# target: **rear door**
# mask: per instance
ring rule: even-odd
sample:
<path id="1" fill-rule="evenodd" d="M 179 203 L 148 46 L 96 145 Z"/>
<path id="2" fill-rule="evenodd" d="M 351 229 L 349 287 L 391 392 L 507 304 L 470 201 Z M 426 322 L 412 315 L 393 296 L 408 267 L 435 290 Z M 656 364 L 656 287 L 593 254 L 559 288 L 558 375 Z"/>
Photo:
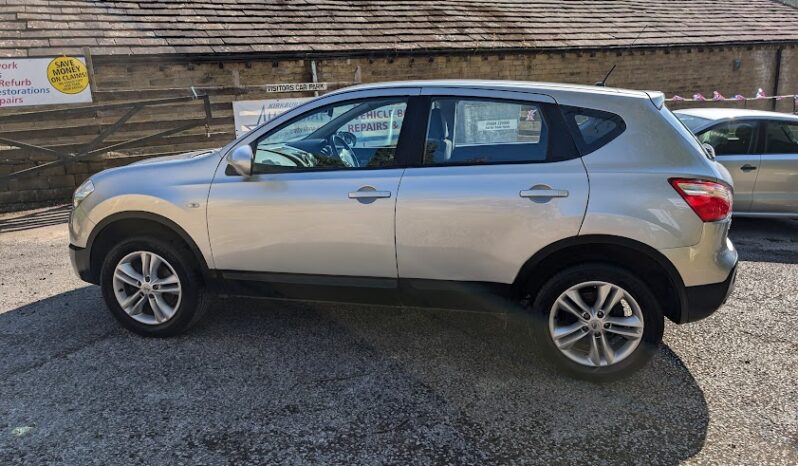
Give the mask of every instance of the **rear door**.
<path id="1" fill-rule="evenodd" d="M 525 261 L 544 246 L 563 238 L 577 235 L 585 212 L 588 195 L 588 180 L 585 169 L 567 132 L 554 100 L 548 96 L 516 92 L 463 89 L 430 88 L 421 91 L 429 100 L 426 143 L 417 166 L 406 169 L 401 183 L 396 216 L 396 240 L 399 278 L 404 280 L 490 282 L 504 284 L 512 283 Z"/>
<path id="2" fill-rule="evenodd" d="M 763 151 L 755 188 L 751 210 L 758 213 L 791 214 L 798 213 L 798 121 L 778 121 L 770 120 L 762 123 L 766 126 L 763 131 L 764 137 Z"/>
<path id="3" fill-rule="evenodd" d="M 751 210 L 755 186 L 759 172 L 761 155 L 756 151 L 759 135 L 759 122 L 755 120 L 732 120 L 724 121 L 699 132 L 697 136 L 702 143 L 710 144 L 714 147 L 717 161 L 724 165 L 731 175 L 734 182 L 734 204 L 733 208 L 735 212 L 747 212 Z"/>

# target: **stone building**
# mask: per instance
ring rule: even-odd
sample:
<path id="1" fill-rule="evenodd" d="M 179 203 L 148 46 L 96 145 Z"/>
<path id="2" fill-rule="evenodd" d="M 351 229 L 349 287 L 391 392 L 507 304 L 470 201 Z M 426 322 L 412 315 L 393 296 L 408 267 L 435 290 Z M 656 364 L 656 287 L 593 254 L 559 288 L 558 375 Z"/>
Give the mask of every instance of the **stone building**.
<path id="1" fill-rule="evenodd" d="M 367 1 L 317 0 L 0 0 L 0 59 L 66 55 L 90 57 L 94 104 L 205 94 L 211 95 L 212 122 L 129 150 L 39 171 L 34 175 L 0 183 L 0 210 L 67 200 L 75 186 L 93 171 L 146 156 L 219 146 L 234 138 L 232 100 L 313 96 L 314 92 L 271 92 L 270 84 L 320 82 L 330 90 L 357 82 L 438 78 L 480 78 L 595 83 L 616 65 L 607 85 L 654 90 L 687 97 L 696 93 L 753 96 L 760 87 L 768 94 L 798 94 L 798 9 L 774 0 L 679 1 L 601 0 L 375 0 Z M 120 116 L 105 111 L 79 117 L 45 116 L 3 121 L 3 116 L 47 108 L 0 109 L 0 138 L 53 146 L 68 152 L 98 135 Z M 133 138 L 204 115 L 201 106 L 188 104 L 154 109 L 132 118 L 114 138 Z M 48 157 L 15 147 L 0 146 L 0 176 L 48 161 Z M 793 111 L 793 99 L 721 104 Z"/>

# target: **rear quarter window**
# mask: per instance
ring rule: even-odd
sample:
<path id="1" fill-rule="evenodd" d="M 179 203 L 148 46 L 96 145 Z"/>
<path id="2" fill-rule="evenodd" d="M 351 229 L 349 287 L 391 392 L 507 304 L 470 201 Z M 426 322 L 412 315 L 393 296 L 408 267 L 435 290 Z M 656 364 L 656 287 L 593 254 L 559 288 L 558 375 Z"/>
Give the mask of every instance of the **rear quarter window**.
<path id="1" fill-rule="evenodd" d="M 563 114 L 566 122 L 582 155 L 588 154 L 607 144 L 626 130 L 626 124 L 621 117 L 613 113 L 599 110 L 580 107 L 562 106 Z"/>

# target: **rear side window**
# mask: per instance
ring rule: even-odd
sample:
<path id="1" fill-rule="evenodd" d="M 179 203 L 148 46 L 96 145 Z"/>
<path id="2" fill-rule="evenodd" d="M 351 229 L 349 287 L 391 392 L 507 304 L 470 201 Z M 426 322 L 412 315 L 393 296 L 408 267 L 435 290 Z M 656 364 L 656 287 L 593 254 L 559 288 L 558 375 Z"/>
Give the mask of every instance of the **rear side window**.
<path id="1" fill-rule="evenodd" d="M 700 133 L 697 137 L 701 143 L 710 144 L 714 148 L 716 156 L 751 154 L 755 145 L 758 131 L 756 123 L 751 121 L 728 121 L 720 124 Z"/>
<path id="2" fill-rule="evenodd" d="M 583 155 L 593 152 L 613 140 L 626 129 L 626 124 L 620 116 L 609 112 L 586 108 L 578 107 L 562 106 L 563 112 L 567 124 L 570 128 L 575 140 Z"/>
<path id="3" fill-rule="evenodd" d="M 765 154 L 794 154 L 798 153 L 798 123 L 769 121 L 767 124 Z"/>
<path id="4" fill-rule="evenodd" d="M 424 161 L 424 165 L 463 164 L 484 164 L 545 161 L 547 157 L 549 128 L 540 105 L 532 102 L 518 102 L 501 100 L 442 97 L 432 99 L 428 126 Z"/>

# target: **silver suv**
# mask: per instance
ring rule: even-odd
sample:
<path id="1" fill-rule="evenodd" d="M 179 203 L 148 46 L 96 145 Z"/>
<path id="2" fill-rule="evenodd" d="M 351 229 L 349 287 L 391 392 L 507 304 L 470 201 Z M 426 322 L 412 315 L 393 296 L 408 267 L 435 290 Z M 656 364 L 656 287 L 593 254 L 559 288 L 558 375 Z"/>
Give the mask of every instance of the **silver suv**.
<path id="1" fill-rule="evenodd" d="M 324 95 L 268 122 L 219 150 L 163 158 L 97 173 L 76 190 L 70 227 L 71 257 L 79 276 L 100 286 L 110 311 L 126 328 L 147 336 L 170 336 L 185 330 L 205 312 L 211 294 L 452 308 L 525 313 L 545 359 L 585 378 L 606 379 L 626 374 L 646 363 L 661 341 L 665 317 L 679 324 L 704 318 L 723 304 L 733 285 L 738 254 L 727 237 L 733 203 L 730 173 L 708 156 L 691 132 L 663 105 L 663 94 L 605 88 L 522 82 L 428 81 L 364 85 Z"/>

